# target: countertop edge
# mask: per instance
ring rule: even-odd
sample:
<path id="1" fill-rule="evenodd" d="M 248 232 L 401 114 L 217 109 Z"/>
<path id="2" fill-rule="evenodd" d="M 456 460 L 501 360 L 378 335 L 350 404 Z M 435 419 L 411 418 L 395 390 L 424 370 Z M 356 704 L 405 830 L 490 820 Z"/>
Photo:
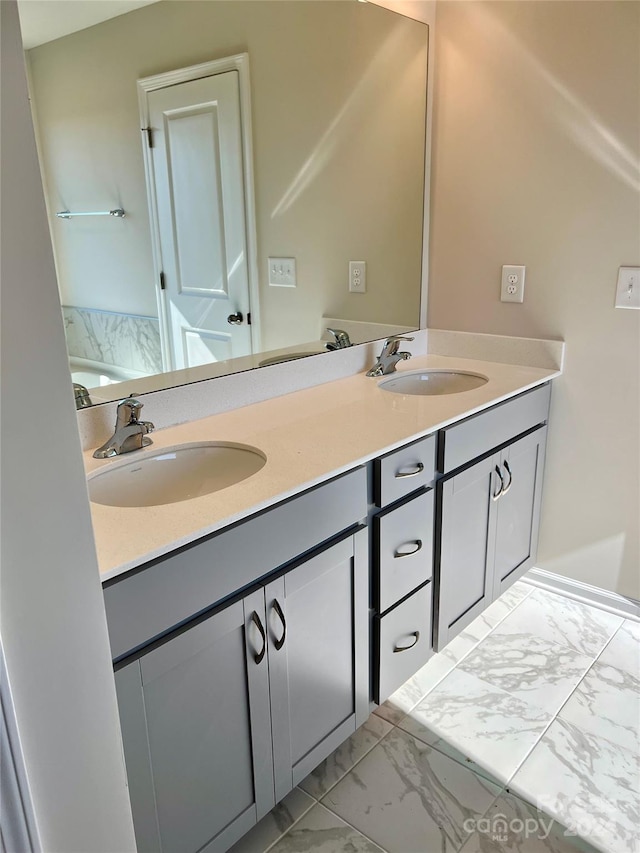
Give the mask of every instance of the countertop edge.
<path id="1" fill-rule="evenodd" d="M 272 494 L 251 504 L 247 503 L 237 511 L 222 515 L 218 514 L 211 522 L 165 540 L 156 547 L 144 549 L 144 553 L 133 554 L 130 560 L 122 560 L 101 570 L 99 579 L 104 583 L 166 556 L 175 550 L 189 545 L 275 506 L 323 483 L 367 463 L 404 445 L 440 430 L 551 381 L 562 374 L 561 370 L 531 368 L 542 375 L 504 393 L 496 395 L 453 416 L 430 423 L 423 428 L 413 432 L 408 432 L 393 442 L 383 444 L 338 466 L 332 465 L 312 477 L 296 481 L 295 485 Z M 100 563 L 99 532 L 105 532 L 95 528 L 105 521 L 99 518 L 100 512 L 94 513 L 96 505 L 91 503 L 96 535 L 96 546 Z M 298 394 L 313 392 L 315 388 L 287 396 L 292 399 Z M 224 415 L 215 415 L 205 420 L 217 419 Z M 505 369 L 514 365 L 499 364 Z M 243 408 L 245 415 L 252 406 Z M 201 502 L 206 497 L 194 499 Z M 482 362 L 476 362 L 480 369 Z"/>

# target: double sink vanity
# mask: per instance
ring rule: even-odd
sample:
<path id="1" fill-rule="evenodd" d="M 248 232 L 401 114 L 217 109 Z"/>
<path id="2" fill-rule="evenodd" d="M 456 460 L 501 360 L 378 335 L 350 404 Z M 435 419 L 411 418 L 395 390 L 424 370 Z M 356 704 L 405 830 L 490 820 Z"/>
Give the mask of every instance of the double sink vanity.
<path id="1" fill-rule="evenodd" d="M 140 851 L 225 851 L 364 722 L 377 702 L 381 703 L 533 564 L 536 550 L 551 381 L 558 370 L 429 355 L 417 357 L 386 378 L 368 378 L 363 373 L 155 432 L 152 446 L 109 462 L 86 458 L 95 535 L 102 576 L 137 843 Z"/>

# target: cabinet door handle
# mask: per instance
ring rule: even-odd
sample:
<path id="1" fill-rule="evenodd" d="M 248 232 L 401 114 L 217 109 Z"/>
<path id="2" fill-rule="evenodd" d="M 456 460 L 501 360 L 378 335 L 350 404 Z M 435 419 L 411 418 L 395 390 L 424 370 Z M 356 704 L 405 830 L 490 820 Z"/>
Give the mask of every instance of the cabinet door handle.
<path id="1" fill-rule="evenodd" d="M 400 558 L 412 555 L 416 553 L 421 550 L 422 546 L 422 540 L 418 539 L 404 543 L 398 547 L 394 553 L 394 558 Z M 413 546 L 411 550 L 405 551 L 400 551 L 400 548 L 408 547 L 406 546 Z"/>
<path id="2" fill-rule="evenodd" d="M 504 461 L 503 465 L 509 476 L 509 480 L 507 484 L 502 491 L 502 495 L 506 495 L 511 487 L 513 480 L 513 476 L 508 462 Z"/>
<path id="3" fill-rule="evenodd" d="M 413 642 L 406 646 L 395 646 L 393 650 L 394 654 L 408 650 L 412 648 L 416 645 L 419 640 L 420 636 L 420 631 L 415 631 L 410 634 L 415 638 Z"/>
<path id="4" fill-rule="evenodd" d="M 252 616 L 252 622 L 257 627 L 262 639 L 262 649 L 258 652 L 254 653 L 254 659 L 256 664 L 260 664 L 265 655 L 266 649 L 266 633 L 259 617 L 256 611 L 253 611 Z"/>
<path id="5" fill-rule="evenodd" d="M 286 622 L 284 614 L 282 609 L 277 599 L 274 599 L 272 606 L 282 623 L 283 629 L 282 635 L 280 639 L 274 639 L 274 643 L 276 650 L 280 650 L 283 646 L 285 642 L 286 636 Z"/>
<path id="6" fill-rule="evenodd" d="M 407 472 L 395 472 L 395 478 L 398 479 L 406 478 L 415 476 L 421 473 L 424 469 L 424 463 L 418 463 L 415 469 L 411 471 Z"/>
<path id="7" fill-rule="evenodd" d="M 495 467 L 495 472 L 499 479 L 500 483 L 500 487 L 497 492 L 493 492 L 492 496 L 492 500 L 496 501 L 500 498 L 503 493 L 504 489 L 504 480 L 501 473 L 500 469 L 497 464 Z"/>

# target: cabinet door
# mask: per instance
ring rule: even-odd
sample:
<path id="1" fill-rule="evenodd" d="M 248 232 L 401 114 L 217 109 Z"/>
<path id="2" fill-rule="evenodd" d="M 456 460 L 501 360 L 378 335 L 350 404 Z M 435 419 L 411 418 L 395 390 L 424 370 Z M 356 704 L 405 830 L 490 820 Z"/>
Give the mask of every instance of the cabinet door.
<path id="1" fill-rule="evenodd" d="M 368 716 L 369 688 L 369 650 L 367 532 L 362 530 L 311 558 L 267 586 L 265 591 L 269 644 L 269 662 L 276 801 L 280 799 L 361 725 Z"/>
<path id="2" fill-rule="evenodd" d="M 532 566 L 536 556 L 546 436 L 547 429 L 544 427 L 513 443 L 501 452 L 499 464 L 505 483 L 504 491 L 496 503 L 497 521 L 495 549 L 493 598 L 496 598 Z"/>
<path id="3" fill-rule="evenodd" d="M 439 651 L 491 603 L 493 592 L 493 577 L 492 566 L 496 528 L 495 502 L 493 498 L 500 490 L 500 480 L 496 469 L 497 457 L 493 456 L 479 462 L 458 474 L 438 483 L 438 505 L 441 522 L 439 556 L 437 563 L 435 596 L 436 612 L 435 648 Z"/>
<path id="4" fill-rule="evenodd" d="M 274 805 L 270 727 L 268 674 L 266 642 L 262 640 L 265 618 L 262 591 L 258 592 L 195 625 L 116 673 L 116 682 L 137 844 L 140 851 L 162 851 L 166 853 L 225 850 Z"/>

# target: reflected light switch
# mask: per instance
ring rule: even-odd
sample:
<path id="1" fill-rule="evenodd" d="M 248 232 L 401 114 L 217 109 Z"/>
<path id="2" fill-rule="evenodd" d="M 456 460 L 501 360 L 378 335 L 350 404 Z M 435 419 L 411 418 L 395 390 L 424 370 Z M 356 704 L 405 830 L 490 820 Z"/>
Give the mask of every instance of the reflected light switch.
<path id="1" fill-rule="evenodd" d="M 640 267 L 619 267 L 615 304 L 615 308 L 625 308 L 640 309 Z"/>
<path id="2" fill-rule="evenodd" d="M 268 257 L 268 281 L 270 286 L 289 287 L 296 287 L 296 262 L 295 258 L 282 258 Z"/>

